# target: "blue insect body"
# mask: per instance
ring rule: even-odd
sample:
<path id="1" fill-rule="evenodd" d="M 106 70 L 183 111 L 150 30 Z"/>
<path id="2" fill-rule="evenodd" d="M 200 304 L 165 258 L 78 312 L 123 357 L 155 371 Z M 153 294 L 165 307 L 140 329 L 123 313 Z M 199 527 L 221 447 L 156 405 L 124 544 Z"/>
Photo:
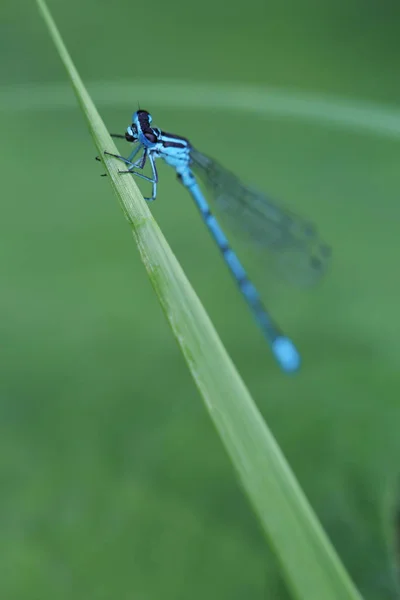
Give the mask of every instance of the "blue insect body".
<path id="1" fill-rule="evenodd" d="M 182 184 L 188 189 L 237 284 L 266 338 L 276 359 L 283 370 L 288 373 L 296 371 L 300 365 L 300 356 L 293 342 L 282 333 L 263 304 L 259 294 L 230 245 L 218 222 L 212 213 L 194 174 L 198 173 L 212 193 L 217 207 L 230 221 L 232 228 L 237 230 L 243 237 L 260 251 L 267 250 L 280 273 L 302 284 L 314 283 L 325 270 L 330 258 L 330 248 L 321 243 L 313 226 L 298 216 L 266 198 L 263 194 L 244 185 L 236 176 L 225 169 L 215 161 L 194 149 L 186 138 L 164 132 L 151 126 L 152 118 L 147 111 L 139 110 L 133 114 L 133 120 L 125 134 L 126 140 L 136 144 L 128 158 L 112 154 L 127 165 L 127 170 L 120 173 L 131 173 L 150 182 L 152 186 L 152 194 L 148 201 L 156 200 L 158 177 L 155 159 L 160 158 L 175 169 Z M 149 160 L 152 176 L 148 177 L 141 172 Z"/>

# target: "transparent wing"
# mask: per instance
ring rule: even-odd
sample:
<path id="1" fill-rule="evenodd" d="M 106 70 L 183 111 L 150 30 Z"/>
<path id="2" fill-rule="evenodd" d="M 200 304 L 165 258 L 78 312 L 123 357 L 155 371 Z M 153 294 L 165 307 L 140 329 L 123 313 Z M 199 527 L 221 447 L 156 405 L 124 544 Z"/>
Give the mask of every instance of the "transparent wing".
<path id="1" fill-rule="evenodd" d="M 213 195 L 216 208 L 230 229 L 244 240 L 246 244 L 256 250 L 259 258 L 292 283 L 303 286 L 315 284 L 325 272 L 330 262 L 331 248 L 321 241 L 315 228 L 311 223 L 280 205 L 272 201 L 263 194 L 243 184 L 238 178 L 215 161 L 192 148 L 191 152 L 192 168 L 199 176 Z"/>

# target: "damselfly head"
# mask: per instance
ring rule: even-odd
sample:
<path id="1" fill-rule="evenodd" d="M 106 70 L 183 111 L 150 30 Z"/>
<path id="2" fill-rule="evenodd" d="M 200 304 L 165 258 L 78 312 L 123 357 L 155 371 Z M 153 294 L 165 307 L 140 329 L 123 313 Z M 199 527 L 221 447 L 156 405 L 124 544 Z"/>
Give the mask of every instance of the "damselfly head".
<path id="1" fill-rule="evenodd" d="M 150 124 L 152 121 L 152 117 L 148 111 L 139 109 L 134 115 L 133 121 L 134 119 L 135 121 L 135 117 L 141 121 L 143 120 L 148 122 L 146 123 Z"/>
<path id="2" fill-rule="evenodd" d="M 152 121 L 152 118 L 148 111 L 142 110 L 137 110 L 133 115 L 132 123 L 136 125 L 138 132 L 142 131 L 142 132 L 149 128 Z"/>

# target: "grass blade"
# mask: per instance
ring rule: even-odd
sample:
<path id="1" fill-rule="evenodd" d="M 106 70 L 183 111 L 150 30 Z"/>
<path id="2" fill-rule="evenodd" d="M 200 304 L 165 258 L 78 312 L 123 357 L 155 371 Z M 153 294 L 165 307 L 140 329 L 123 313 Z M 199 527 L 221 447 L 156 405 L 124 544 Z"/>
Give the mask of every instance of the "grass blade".
<path id="1" fill-rule="evenodd" d="M 36 1 L 68 74 L 111 182 L 131 227 L 144 264 L 164 311 L 194 379 L 258 517 L 278 557 L 285 577 L 294 597 L 303 600 L 354 600 L 360 597 L 315 516 L 295 478 L 220 340 L 209 318 L 158 227 L 132 177 L 119 177 L 117 161 L 103 155 L 104 149 L 114 154 L 118 151 L 84 86 L 68 53 L 44 0 Z"/>

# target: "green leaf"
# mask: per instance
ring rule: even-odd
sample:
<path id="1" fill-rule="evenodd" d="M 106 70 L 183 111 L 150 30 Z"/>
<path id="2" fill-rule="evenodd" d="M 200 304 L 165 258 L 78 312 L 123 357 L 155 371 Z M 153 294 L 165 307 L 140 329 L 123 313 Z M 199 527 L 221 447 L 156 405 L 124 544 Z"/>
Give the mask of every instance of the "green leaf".
<path id="1" fill-rule="evenodd" d="M 285 578 L 295 597 L 302 600 L 347 600 L 360 598 L 313 512 L 274 439 L 220 340 L 209 318 L 152 216 L 132 177 L 118 175 L 118 161 L 104 155 L 104 150 L 117 154 L 117 149 L 84 86 L 68 53 L 44 0 L 37 0 L 37 4 L 68 74 L 111 182 L 130 225 L 142 259 L 159 300 L 193 377 L 257 515 L 278 558 Z"/>

